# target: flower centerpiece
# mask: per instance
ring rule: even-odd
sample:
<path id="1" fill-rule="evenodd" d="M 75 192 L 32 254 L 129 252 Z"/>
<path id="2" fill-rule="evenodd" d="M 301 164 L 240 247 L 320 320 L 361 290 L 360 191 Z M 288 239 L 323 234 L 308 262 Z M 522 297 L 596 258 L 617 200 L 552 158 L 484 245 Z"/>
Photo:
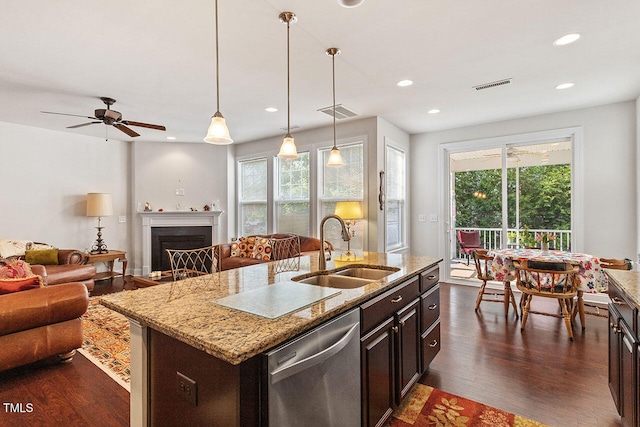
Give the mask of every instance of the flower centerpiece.
<path id="1" fill-rule="evenodd" d="M 557 236 L 553 233 L 536 233 L 536 237 L 535 237 L 537 242 L 540 242 L 542 251 L 545 252 L 549 250 L 549 242 L 551 241 L 555 241 Z"/>

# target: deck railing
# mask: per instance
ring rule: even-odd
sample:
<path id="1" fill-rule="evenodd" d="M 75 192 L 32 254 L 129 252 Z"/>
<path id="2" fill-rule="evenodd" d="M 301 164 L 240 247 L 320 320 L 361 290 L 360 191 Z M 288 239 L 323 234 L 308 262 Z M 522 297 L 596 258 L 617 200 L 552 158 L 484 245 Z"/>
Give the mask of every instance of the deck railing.
<path id="1" fill-rule="evenodd" d="M 569 251 L 571 250 L 571 230 L 547 229 L 513 229 L 507 229 L 508 242 L 507 246 L 511 248 L 539 247 L 539 242 L 535 241 L 535 234 L 550 233 L 556 236 L 555 240 L 549 242 L 549 249 L 555 249 Z M 502 238 L 503 230 L 500 228 L 483 228 L 461 227 L 454 229 L 453 243 L 452 248 L 452 259 L 462 259 L 466 256 L 460 253 L 457 235 L 459 230 L 466 231 L 472 231 L 476 230 L 480 232 L 481 241 L 485 249 L 490 250 L 502 247 Z"/>

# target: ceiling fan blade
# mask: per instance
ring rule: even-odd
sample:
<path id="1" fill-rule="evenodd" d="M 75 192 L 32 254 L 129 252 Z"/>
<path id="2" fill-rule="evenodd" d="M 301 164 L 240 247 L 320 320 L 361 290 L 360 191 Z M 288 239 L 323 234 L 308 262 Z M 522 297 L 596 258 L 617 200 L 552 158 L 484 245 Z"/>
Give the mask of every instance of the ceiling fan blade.
<path id="1" fill-rule="evenodd" d="M 89 116 L 72 114 L 62 113 L 45 111 L 41 111 L 41 113 L 50 114 L 61 115 L 77 117 L 81 117 L 90 119 L 97 120 L 97 119 L 98 118 Z"/>
<path id="2" fill-rule="evenodd" d="M 65 128 L 72 129 L 82 127 L 94 124 L 103 123 L 100 121 L 96 121 L 92 122 L 86 123 L 70 126 L 69 126 Z"/>
<path id="3" fill-rule="evenodd" d="M 166 131 L 166 127 L 161 125 L 150 124 L 132 121 L 125 121 L 120 122 L 127 125 L 142 127 L 153 129 L 157 130 Z"/>
<path id="4" fill-rule="evenodd" d="M 136 137 L 140 136 L 138 133 L 120 123 L 115 123 L 112 125 L 121 131 L 132 137 Z"/>

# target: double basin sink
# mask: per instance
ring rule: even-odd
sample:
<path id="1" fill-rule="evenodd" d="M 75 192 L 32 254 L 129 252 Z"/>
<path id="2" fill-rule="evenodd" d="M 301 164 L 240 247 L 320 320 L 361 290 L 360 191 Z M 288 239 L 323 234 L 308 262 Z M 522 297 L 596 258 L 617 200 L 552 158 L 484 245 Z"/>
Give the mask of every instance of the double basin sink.
<path id="1" fill-rule="evenodd" d="M 306 275 L 294 277 L 291 280 L 302 283 L 338 289 L 353 289 L 361 287 L 395 273 L 401 269 L 393 267 L 365 266 L 359 266 L 357 267 L 350 267 L 320 272 L 310 275 Z"/>

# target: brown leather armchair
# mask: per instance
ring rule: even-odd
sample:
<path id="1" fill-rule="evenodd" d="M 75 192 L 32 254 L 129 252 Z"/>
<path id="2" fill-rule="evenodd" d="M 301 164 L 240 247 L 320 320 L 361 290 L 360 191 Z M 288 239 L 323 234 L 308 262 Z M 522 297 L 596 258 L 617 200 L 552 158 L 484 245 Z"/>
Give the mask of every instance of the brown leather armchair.
<path id="1" fill-rule="evenodd" d="M 0 295 L 0 371 L 35 362 L 56 355 L 63 361 L 70 361 L 76 349 L 82 347 L 82 316 L 88 308 L 88 289 L 83 283 L 66 283 L 55 286 L 38 288 L 9 294 Z M 42 266 L 31 266 L 34 273 L 39 275 L 45 272 Z"/>
<path id="2" fill-rule="evenodd" d="M 45 271 L 42 275 L 44 281 L 47 286 L 56 285 L 63 283 L 76 282 L 83 283 L 90 292 L 94 289 L 94 277 L 96 273 L 96 267 L 92 264 L 87 264 L 87 257 L 83 252 L 73 249 L 59 249 L 58 254 L 58 265 L 48 265 L 44 266 Z"/>

